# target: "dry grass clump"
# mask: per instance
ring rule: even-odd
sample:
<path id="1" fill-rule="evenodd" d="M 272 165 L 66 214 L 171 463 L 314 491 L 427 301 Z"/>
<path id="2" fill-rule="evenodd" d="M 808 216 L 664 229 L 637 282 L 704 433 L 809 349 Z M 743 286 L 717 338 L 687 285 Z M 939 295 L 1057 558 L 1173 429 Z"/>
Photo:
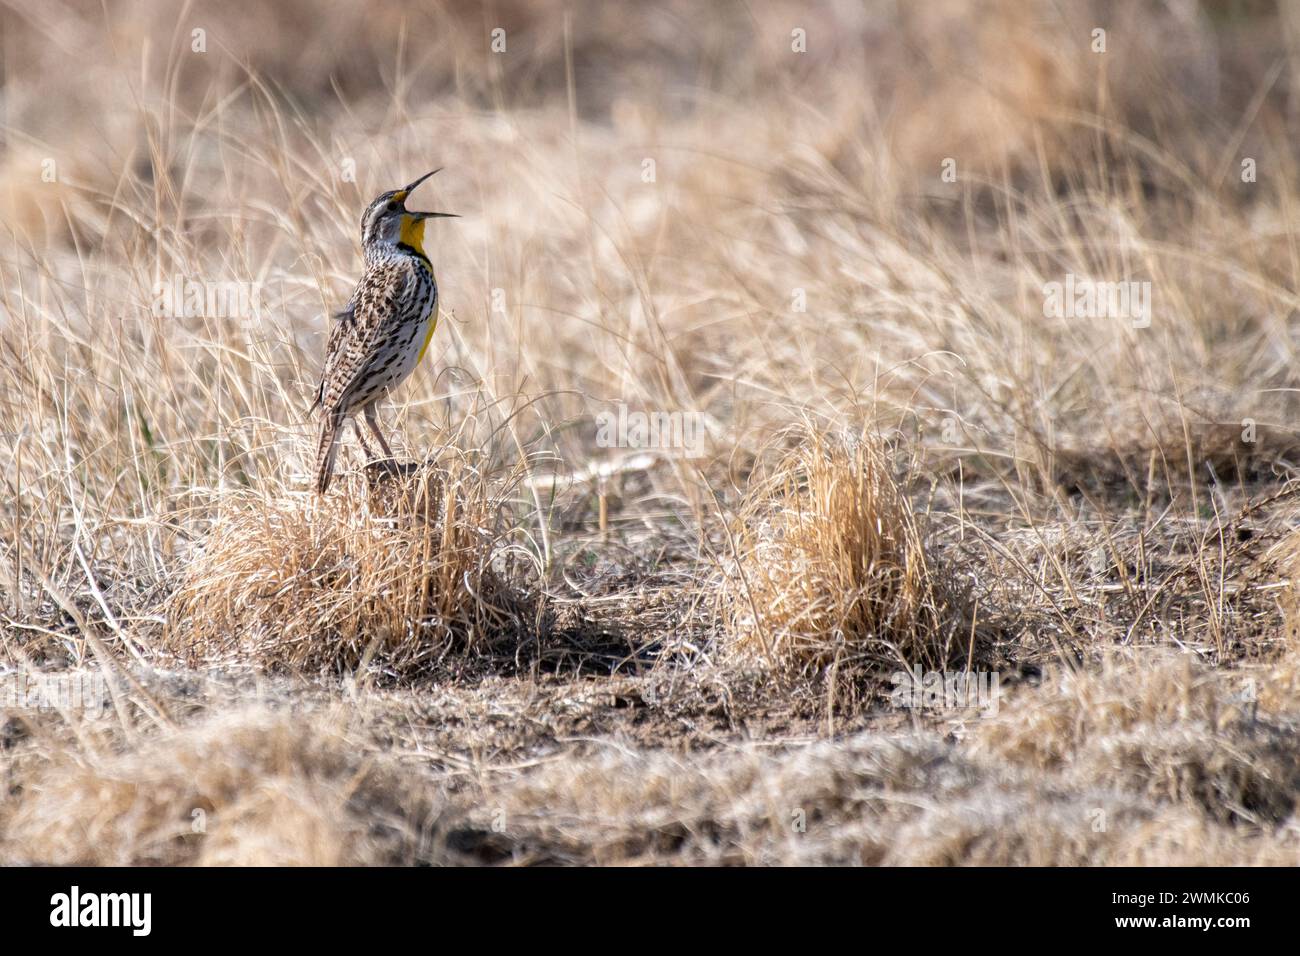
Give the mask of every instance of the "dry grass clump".
<path id="1" fill-rule="evenodd" d="M 720 598 L 732 651 L 760 659 L 776 671 L 791 675 L 825 674 L 831 679 L 902 666 L 938 667 L 953 658 L 951 605 L 932 568 L 918 520 L 908 499 L 892 476 L 890 463 L 879 440 L 869 435 L 846 439 L 809 432 L 765 480 L 758 483 L 742 508 L 734 559 L 724 571 Z"/>
<path id="2" fill-rule="evenodd" d="M 446 470 L 430 465 L 411 475 L 374 482 L 366 495 L 352 482 L 323 498 L 300 494 L 265 497 L 244 494 L 222 505 L 199 552 L 190 561 L 182 583 L 169 602 L 166 646 L 192 661 L 214 662 L 237 656 L 269 668 L 304 673 L 349 671 L 372 662 L 388 675 L 416 677 L 452 652 L 484 651 L 503 638 L 520 633 L 523 604 L 493 562 L 503 551 L 502 493 L 459 457 Z"/>
<path id="3" fill-rule="evenodd" d="M 291 713 L 255 708 L 227 711 L 196 726 L 170 732 L 124 753 L 103 757 L 77 753 L 73 747 L 54 753 L 46 768 L 16 782 L 20 801 L 6 820 L 0 854 L 4 862 L 67 865 L 211 864 L 284 865 L 407 863 L 435 813 L 417 790 L 326 718 L 305 721 Z"/>
<path id="4" fill-rule="evenodd" d="M 1272 673 L 1234 673 L 1205 667 L 1186 654 L 1152 658 L 1148 654 L 1137 660 L 1107 659 L 1097 671 L 1054 674 L 1037 692 L 1017 695 L 996 719 L 982 725 L 976 734 L 975 749 L 1035 772 L 1053 771 L 1080 783 L 1108 779 L 1121 789 L 1169 802 L 1190 804 L 1212 819 L 1275 826 L 1292 817 L 1300 789 L 1300 758 L 1293 741 L 1300 718 L 1300 699 L 1289 693 L 1288 668 L 1277 667 Z M 1261 701 L 1276 709 L 1266 712 Z"/>

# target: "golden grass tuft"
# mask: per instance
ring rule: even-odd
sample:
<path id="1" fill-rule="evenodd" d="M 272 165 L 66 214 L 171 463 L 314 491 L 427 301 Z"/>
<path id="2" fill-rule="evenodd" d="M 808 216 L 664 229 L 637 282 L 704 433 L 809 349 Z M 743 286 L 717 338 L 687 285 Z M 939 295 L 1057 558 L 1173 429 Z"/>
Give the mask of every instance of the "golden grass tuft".
<path id="1" fill-rule="evenodd" d="M 722 573 L 721 604 L 733 652 L 760 659 L 777 672 L 793 675 L 851 676 L 902 666 L 936 667 L 951 660 L 953 653 L 949 608 L 928 557 L 920 524 L 906 495 L 894 479 L 882 442 L 870 435 L 842 439 L 809 431 L 766 479 L 759 481 L 742 506 L 733 559 Z"/>
<path id="2" fill-rule="evenodd" d="M 522 604 L 493 562 L 502 552 L 504 494 L 465 460 L 456 456 L 446 468 L 430 465 L 399 478 L 370 475 L 364 489 L 359 482 L 340 482 L 329 496 L 290 494 L 269 498 L 242 494 L 221 507 L 201 548 L 188 565 L 183 582 L 169 601 L 165 642 L 169 649 L 190 661 L 212 663 L 235 657 L 254 660 L 264 668 L 298 673 L 347 672 L 372 663 L 399 679 L 417 676 L 453 652 L 485 651 L 496 641 L 519 634 Z"/>

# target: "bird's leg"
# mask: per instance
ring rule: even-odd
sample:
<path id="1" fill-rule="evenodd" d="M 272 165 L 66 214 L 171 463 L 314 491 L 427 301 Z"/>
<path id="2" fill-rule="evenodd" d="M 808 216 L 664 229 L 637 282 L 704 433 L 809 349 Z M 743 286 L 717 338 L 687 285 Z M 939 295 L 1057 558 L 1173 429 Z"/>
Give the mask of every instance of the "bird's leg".
<path id="1" fill-rule="evenodd" d="M 396 458 L 378 426 L 378 418 L 376 405 L 372 403 L 365 408 L 364 417 L 367 425 L 383 449 L 392 465 L 396 467 Z"/>

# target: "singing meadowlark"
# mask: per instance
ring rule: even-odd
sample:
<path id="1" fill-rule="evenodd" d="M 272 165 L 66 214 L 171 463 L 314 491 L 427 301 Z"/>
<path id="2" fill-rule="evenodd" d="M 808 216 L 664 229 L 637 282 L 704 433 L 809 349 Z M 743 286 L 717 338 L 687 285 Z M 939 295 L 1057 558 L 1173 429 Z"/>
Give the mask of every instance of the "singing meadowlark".
<path id="1" fill-rule="evenodd" d="M 451 213 L 407 211 L 404 203 L 412 190 L 440 170 L 434 170 L 403 188 L 382 193 L 366 209 L 361 221 L 365 270 L 346 307 L 335 316 L 329 335 L 321 380 L 312 411 L 320 406 L 323 417 L 316 462 L 318 494 L 327 491 L 334 468 L 341 431 L 345 422 L 359 411 L 390 462 L 394 456 L 378 425 L 376 404 L 407 378 L 423 358 L 436 327 L 438 316 L 438 291 L 433 268 L 423 246 L 425 220 L 437 217 L 455 217 Z M 353 427 L 368 457 L 374 457 L 356 420 Z"/>

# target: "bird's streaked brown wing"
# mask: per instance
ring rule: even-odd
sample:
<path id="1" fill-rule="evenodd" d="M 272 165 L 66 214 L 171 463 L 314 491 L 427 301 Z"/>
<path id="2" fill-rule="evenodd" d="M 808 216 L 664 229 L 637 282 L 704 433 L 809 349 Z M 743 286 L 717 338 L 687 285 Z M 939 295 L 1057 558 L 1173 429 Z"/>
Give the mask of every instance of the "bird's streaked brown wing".
<path id="1" fill-rule="evenodd" d="M 356 296 L 355 292 L 345 308 L 334 314 L 329 330 L 327 344 L 324 356 L 321 376 L 309 414 L 323 405 L 328 382 L 331 378 L 331 372 L 344 348 L 344 343 L 354 334 Z"/>
<path id="2" fill-rule="evenodd" d="M 369 365 L 378 343 L 382 341 L 388 324 L 400 317 L 402 303 L 413 278 L 410 268 L 401 262 L 370 270 L 354 295 L 353 319 L 349 330 L 340 333 L 341 338 L 332 362 L 327 362 L 321 389 L 321 404 L 327 411 L 346 410 L 351 395 L 365 380 L 370 371 Z"/>

